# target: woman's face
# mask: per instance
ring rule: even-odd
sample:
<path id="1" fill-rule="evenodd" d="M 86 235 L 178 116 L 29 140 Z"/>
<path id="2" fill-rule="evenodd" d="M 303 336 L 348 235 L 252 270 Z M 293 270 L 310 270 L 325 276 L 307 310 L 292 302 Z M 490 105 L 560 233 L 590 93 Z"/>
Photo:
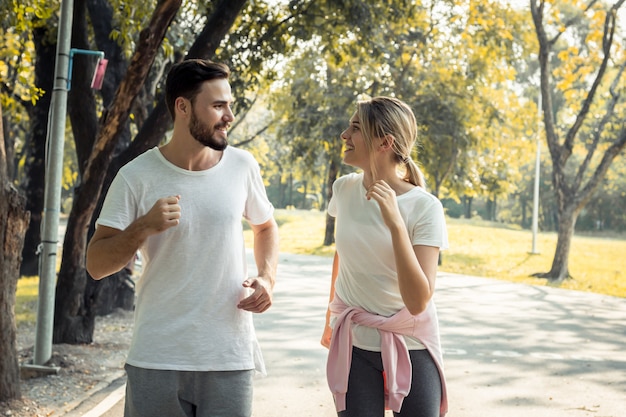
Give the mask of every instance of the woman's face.
<path id="1" fill-rule="evenodd" d="M 370 164 L 369 151 L 365 143 L 362 133 L 359 119 L 356 113 L 351 117 L 349 127 L 341 133 L 341 139 L 344 140 L 344 148 L 343 161 L 348 165 L 364 169 L 368 168 Z"/>

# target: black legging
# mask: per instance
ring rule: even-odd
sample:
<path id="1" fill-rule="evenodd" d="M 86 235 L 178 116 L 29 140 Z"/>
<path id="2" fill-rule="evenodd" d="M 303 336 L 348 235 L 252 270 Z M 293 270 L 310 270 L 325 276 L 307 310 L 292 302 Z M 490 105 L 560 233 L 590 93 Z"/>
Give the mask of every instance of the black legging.
<path id="1" fill-rule="evenodd" d="M 361 349 L 354 347 L 352 357 L 346 400 L 347 409 L 338 413 L 338 417 L 383 417 L 385 412 L 384 401 L 384 388 L 382 360 L 381 353 Z M 400 413 L 394 413 L 394 417 L 439 417 L 442 392 L 440 376 L 436 364 L 426 349 L 409 351 L 410 358 L 412 365 L 412 384 L 409 394 L 403 401 Z"/>

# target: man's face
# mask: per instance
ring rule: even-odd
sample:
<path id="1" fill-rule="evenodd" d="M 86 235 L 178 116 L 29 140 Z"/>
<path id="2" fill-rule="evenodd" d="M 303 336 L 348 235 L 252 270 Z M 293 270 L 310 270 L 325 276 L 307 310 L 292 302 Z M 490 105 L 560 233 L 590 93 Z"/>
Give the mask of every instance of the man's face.
<path id="1" fill-rule="evenodd" d="M 227 135 L 227 131 L 234 118 L 231 108 L 232 98 L 230 85 L 226 79 L 215 79 L 204 83 L 201 91 L 196 98 L 193 105 L 188 127 L 191 135 L 200 143 L 213 149 L 219 151 L 225 149 L 228 144 Z"/>

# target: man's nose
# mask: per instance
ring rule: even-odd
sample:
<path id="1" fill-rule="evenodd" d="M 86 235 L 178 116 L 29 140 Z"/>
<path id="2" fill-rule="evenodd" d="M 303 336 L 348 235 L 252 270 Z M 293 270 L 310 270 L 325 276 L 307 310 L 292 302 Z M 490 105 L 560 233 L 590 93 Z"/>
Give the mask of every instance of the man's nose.
<path id="1" fill-rule="evenodd" d="M 223 118 L 227 121 L 230 122 L 234 121 L 235 117 L 230 107 L 227 107 L 227 111 L 225 113 Z"/>

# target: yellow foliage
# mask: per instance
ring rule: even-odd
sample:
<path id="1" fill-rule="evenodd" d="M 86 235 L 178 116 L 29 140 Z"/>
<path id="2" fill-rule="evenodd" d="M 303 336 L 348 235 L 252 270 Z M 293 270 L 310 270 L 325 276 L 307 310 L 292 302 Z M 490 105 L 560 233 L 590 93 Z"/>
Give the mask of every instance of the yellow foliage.
<path id="1" fill-rule="evenodd" d="M 69 164 L 64 164 L 63 166 L 62 185 L 63 189 L 67 190 L 71 190 L 75 185 L 78 178 L 78 172 L 72 168 Z"/>

